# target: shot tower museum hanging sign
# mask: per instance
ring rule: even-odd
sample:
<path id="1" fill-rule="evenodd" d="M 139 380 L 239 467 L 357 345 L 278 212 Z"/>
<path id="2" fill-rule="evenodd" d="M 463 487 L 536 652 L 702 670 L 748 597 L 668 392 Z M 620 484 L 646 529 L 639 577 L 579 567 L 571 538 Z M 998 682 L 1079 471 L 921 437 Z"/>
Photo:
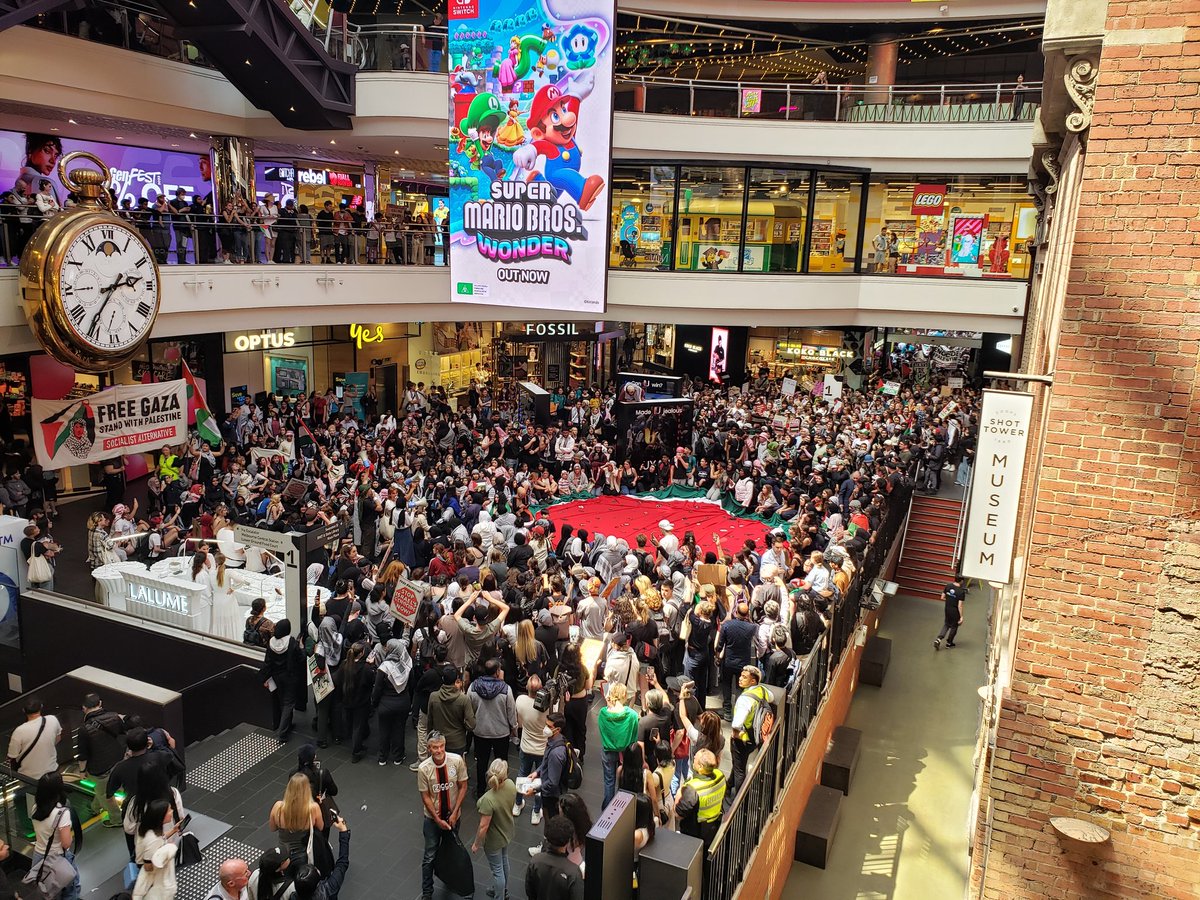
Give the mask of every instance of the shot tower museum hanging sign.
<path id="1" fill-rule="evenodd" d="M 615 3 L 611 0 L 449 0 L 449 218 L 452 301 L 602 314 L 606 309 Z"/>
<path id="2" fill-rule="evenodd" d="M 1028 393 L 985 390 L 983 394 L 978 441 L 962 560 L 962 572 L 965 577 L 1000 583 L 1010 583 L 1021 485 L 1033 405 L 1033 395 Z"/>

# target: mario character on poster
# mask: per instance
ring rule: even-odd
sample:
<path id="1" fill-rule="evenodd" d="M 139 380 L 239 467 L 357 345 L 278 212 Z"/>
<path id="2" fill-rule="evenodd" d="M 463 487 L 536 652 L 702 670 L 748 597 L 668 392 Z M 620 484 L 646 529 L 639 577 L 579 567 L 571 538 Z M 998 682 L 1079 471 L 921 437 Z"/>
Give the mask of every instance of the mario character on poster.
<path id="1" fill-rule="evenodd" d="M 452 300 L 601 313 L 605 306 L 611 148 L 613 23 L 615 3 L 605 0 L 451 0 L 449 50 L 454 64 L 450 81 L 449 152 Z"/>

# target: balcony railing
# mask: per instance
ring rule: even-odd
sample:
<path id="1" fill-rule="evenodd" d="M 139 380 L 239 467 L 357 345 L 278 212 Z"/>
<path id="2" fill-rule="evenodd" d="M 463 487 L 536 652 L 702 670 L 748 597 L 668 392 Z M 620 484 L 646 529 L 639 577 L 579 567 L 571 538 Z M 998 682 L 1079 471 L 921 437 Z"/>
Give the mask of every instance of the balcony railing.
<path id="1" fill-rule="evenodd" d="M 848 648 L 862 615 L 862 603 L 883 565 L 905 519 L 911 498 L 911 488 L 892 496 L 886 518 L 869 545 L 862 568 L 832 614 L 828 632 L 804 660 L 788 691 L 782 714 L 782 723 L 749 763 L 746 776 L 709 849 L 702 896 L 707 900 L 730 900 L 739 887 L 769 819 L 773 816 L 784 788 L 804 754 L 813 722 L 822 711 L 825 691 L 832 675 Z"/>
<path id="2" fill-rule="evenodd" d="M 824 85 L 666 78 L 617 74 L 614 100 L 616 111 L 669 115 L 766 120 L 917 124 L 1031 122 L 1041 104 L 1041 82 L 975 84 L 885 85 L 830 84 Z M 354 25 L 338 14 L 322 15 L 311 0 L 290 0 L 293 11 L 335 57 L 351 62 L 364 71 L 400 71 L 447 72 L 449 61 L 444 49 L 447 30 L 415 24 Z M 30 24 L 36 27 L 85 38 L 196 65 L 208 65 L 197 47 L 177 37 L 173 26 L 151 7 L 132 0 L 119 5 L 93 0 L 79 10 L 45 15 Z"/>

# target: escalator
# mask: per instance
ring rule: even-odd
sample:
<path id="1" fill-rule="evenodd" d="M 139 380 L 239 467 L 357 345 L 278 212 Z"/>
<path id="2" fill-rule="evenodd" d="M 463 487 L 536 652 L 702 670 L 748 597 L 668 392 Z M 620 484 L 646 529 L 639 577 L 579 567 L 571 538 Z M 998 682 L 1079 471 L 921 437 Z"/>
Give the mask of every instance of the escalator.
<path id="1" fill-rule="evenodd" d="M 285 126 L 301 130 L 349 130 L 355 107 L 355 65 L 332 58 L 283 0 L 157 0 L 168 18 L 176 24 L 178 37 L 196 45 L 207 59 L 256 107 L 269 112 Z M 7 3 L 40 2 L 36 0 L 0 0 L 0 10 Z"/>
<path id="2" fill-rule="evenodd" d="M 38 16 L 58 11 L 66 8 L 79 6 L 82 0 L 0 0 L 0 31 L 26 23 Z"/>

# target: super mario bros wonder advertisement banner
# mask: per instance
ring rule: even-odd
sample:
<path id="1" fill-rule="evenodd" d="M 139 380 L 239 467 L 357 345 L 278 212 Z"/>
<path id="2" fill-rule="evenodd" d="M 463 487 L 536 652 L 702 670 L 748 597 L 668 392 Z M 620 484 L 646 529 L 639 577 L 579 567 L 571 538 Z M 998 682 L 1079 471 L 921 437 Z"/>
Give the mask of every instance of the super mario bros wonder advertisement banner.
<path id="1" fill-rule="evenodd" d="M 449 154 L 452 301 L 601 314 L 606 308 L 615 2 L 611 0 L 449 0 L 450 103 Z"/>

